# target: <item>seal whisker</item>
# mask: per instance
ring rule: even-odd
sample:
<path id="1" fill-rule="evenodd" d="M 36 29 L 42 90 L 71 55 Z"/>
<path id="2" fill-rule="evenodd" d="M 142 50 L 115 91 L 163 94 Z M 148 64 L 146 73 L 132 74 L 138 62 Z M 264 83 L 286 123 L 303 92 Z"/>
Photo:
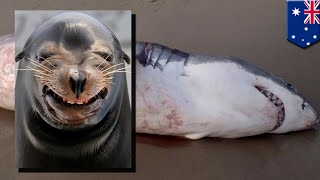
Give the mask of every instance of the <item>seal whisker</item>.
<path id="1" fill-rule="evenodd" d="M 51 82 L 52 81 L 49 82 L 45 80 L 41 79 L 39 79 L 41 83 L 46 84 Z"/>
<path id="2" fill-rule="evenodd" d="M 44 78 L 43 78 L 36 76 L 36 77 L 41 83 L 46 84 L 52 84 L 53 82 L 54 81 Z"/>
<path id="3" fill-rule="evenodd" d="M 48 80 L 46 81 L 50 82 L 48 81 L 53 82 L 52 78 L 48 77 L 50 76 L 45 77 L 41 75 L 35 74 L 34 75 L 34 76 L 40 78 L 42 80 Z"/>
<path id="4" fill-rule="evenodd" d="M 40 81 L 40 82 L 46 85 L 46 83 L 49 83 L 47 81 L 41 80 Z"/>
<path id="5" fill-rule="evenodd" d="M 42 64 L 42 66 L 38 64 L 32 62 L 30 63 L 48 72 L 53 72 L 53 71 L 45 67 L 44 68 Z"/>
<path id="6" fill-rule="evenodd" d="M 113 80 L 106 79 L 103 79 L 102 82 L 103 83 L 117 85 L 111 81 Z"/>
<path id="7" fill-rule="evenodd" d="M 18 71 L 22 70 L 29 71 L 27 70 L 34 71 L 34 69 L 15 69 Z"/>
<path id="8" fill-rule="evenodd" d="M 52 77 L 49 75 L 42 72 L 44 71 L 37 70 L 29 67 L 29 69 L 15 69 L 21 71 L 21 70 L 26 71 L 35 71 L 35 74 L 38 73 L 48 77 Z"/>
<path id="9" fill-rule="evenodd" d="M 45 76 L 52 77 L 50 75 L 45 73 L 45 72 L 40 70 L 34 69 L 29 66 L 26 67 L 31 69 L 29 70 L 32 70 L 36 72 L 34 73 L 38 73 Z"/>
<path id="10" fill-rule="evenodd" d="M 126 71 L 120 71 L 128 68 L 132 68 L 130 67 L 123 67 L 125 68 L 120 68 L 110 72 L 103 72 L 104 75 L 108 75 L 116 72 L 126 72 L 130 73 L 132 72 Z"/>
<path id="11" fill-rule="evenodd" d="M 121 72 L 132 73 L 129 71 L 123 71 L 119 70 L 121 71 L 116 70 L 116 71 L 109 72 L 104 75 L 114 74 L 113 73 Z"/>
<path id="12" fill-rule="evenodd" d="M 45 84 L 49 84 L 47 83 L 52 84 L 53 82 L 53 80 L 48 80 L 50 79 L 43 78 L 36 76 L 38 79 L 39 80 L 43 83 Z"/>
<path id="13" fill-rule="evenodd" d="M 30 68 L 30 70 L 34 71 L 35 75 L 37 73 L 42 74 L 46 76 L 50 76 L 42 71 Z"/>
<path id="14" fill-rule="evenodd" d="M 102 62 L 101 62 L 97 68 L 98 68 L 102 65 L 105 60 L 109 58 L 111 54 L 110 54 L 105 58 L 104 58 Z"/>
<path id="15" fill-rule="evenodd" d="M 117 70 L 121 70 L 131 68 L 131 66 L 127 67 L 125 67 L 117 69 L 114 70 L 116 71 Z M 103 71 L 101 72 L 103 72 L 107 71 L 105 70 Z"/>
<path id="16" fill-rule="evenodd" d="M 40 56 L 39 57 L 43 59 L 47 62 L 53 67 L 56 67 L 45 58 Z"/>
<path id="17" fill-rule="evenodd" d="M 39 65 L 32 62 L 30 63 L 38 67 L 39 68 L 44 69 L 42 70 L 49 72 L 53 72 L 51 70 L 44 68 Z"/>
<path id="18" fill-rule="evenodd" d="M 111 82 L 106 82 L 110 84 L 117 85 L 115 83 Z"/>
<path id="19" fill-rule="evenodd" d="M 38 75 L 49 77 L 53 77 L 51 75 L 47 74 L 46 73 L 41 71 L 37 71 L 35 70 L 34 74 L 37 75 Z"/>
<path id="20" fill-rule="evenodd" d="M 44 69 L 50 72 L 52 72 L 52 70 L 45 66 L 40 63 L 38 63 L 38 62 L 27 57 L 31 62 L 33 64 L 39 67 L 40 68 Z"/>
<path id="21" fill-rule="evenodd" d="M 110 80 L 114 78 L 115 77 L 107 77 L 107 76 L 103 74 L 101 75 L 105 78 L 103 79 L 110 79 Z"/>
<path id="22" fill-rule="evenodd" d="M 107 68 L 108 69 L 103 69 L 102 72 L 104 72 L 114 67 L 125 63 L 118 63 L 120 64 L 116 64 L 112 66 Z"/>

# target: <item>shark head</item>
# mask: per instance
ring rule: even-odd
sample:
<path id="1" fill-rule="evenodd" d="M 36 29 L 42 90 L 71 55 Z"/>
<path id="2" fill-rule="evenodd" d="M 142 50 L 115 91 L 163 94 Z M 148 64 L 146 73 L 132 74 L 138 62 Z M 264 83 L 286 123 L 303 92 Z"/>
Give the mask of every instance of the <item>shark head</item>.
<path id="1" fill-rule="evenodd" d="M 247 71 L 253 74 L 255 78 L 254 83 L 257 90 L 258 90 L 279 109 L 278 120 L 278 126 L 270 133 L 285 133 L 291 131 L 296 131 L 300 130 L 309 129 L 313 127 L 320 122 L 320 118 L 317 111 L 295 87 L 289 83 L 280 78 L 257 67 L 251 65 L 241 60 L 236 60 L 239 64 L 243 66 Z"/>
<path id="2" fill-rule="evenodd" d="M 308 129 L 319 123 L 319 117 L 317 112 L 313 106 L 290 84 L 286 83 L 282 83 L 278 88 L 270 86 L 270 91 L 277 93 L 279 98 L 283 103 L 285 113 L 283 122 L 281 126 L 273 131 L 271 133 L 285 133 L 290 131 L 294 131 Z"/>

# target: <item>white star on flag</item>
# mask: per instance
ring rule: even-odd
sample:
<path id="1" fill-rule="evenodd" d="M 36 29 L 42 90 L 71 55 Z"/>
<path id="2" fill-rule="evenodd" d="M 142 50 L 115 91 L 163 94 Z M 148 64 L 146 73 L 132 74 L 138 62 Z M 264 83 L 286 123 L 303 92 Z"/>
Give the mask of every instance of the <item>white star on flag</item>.
<path id="1" fill-rule="evenodd" d="M 294 12 L 292 14 L 296 15 L 294 16 L 299 16 L 300 10 L 299 12 L 299 8 L 296 8 L 292 10 Z"/>

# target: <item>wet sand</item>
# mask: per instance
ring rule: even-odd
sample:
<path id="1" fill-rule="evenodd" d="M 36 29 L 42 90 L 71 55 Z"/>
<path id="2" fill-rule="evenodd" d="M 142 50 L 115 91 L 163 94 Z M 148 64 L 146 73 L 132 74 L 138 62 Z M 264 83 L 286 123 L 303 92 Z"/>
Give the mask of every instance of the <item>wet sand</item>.
<path id="1" fill-rule="evenodd" d="M 277 0 L 245 0 L 241 1 L 235 0 L 224 1 L 218 0 L 193 1 L 189 0 L 172 0 L 140 1 L 136 3 L 129 0 L 123 0 L 110 2 L 94 0 L 67 1 L 63 0 L 57 0 L 53 2 L 49 0 L 27 0 L 19 3 L 13 0 L 4 0 L 0 8 L 1 35 L 7 34 L 14 31 L 14 9 L 131 9 L 137 16 L 137 40 L 161 43 L 168 46 L 189 52 L 195 52 L 210 55 L 229 55 L 244 59 L 265 69 L 279 75 L 297 87 L 316 108 L 320 110 L 320 77 L 319 73 L 320 61 L 320 43 L 304 50 L 286 41 L 286 2 Z M 137 135 L 136 165 L 136 173 L 82 173 L 78 174 L 66 173 L 18 173 L 15 168 L 13 146 L 13 113 L 0 109 L 0 179 L 9 180 L 16 179 L 23 180 L 42 179 L 51 180 L 94 179 L 98 180 L 113 179 L 230 179 L 319 179 L 320 155 L 320 129 L 281 135 L 267 135 L 231 140 L 210 138 L 194 141 L 175 138 L 146 135 Z"/>
<path id="2" fill-rule="evenodd" d="M 0 109 L 1 120 L 0 125 L 0 171 L 1 179 L 10 180 L 18 179 L 21 180 L 44 179 L 49 180 L 70 180 L 75 179 L 79 180 L 92 179 L 98 180 L 113 179 L 175 179 L 318 179 L 319 175 L 320 155 L 320 129 L 282 135 L 266 135 L 237 139 L 220 139 L 210 138 L 194 141 L 171 137 L 151 135 L 137 135 L 136 154 L 136 173 L 28 173 L 17 173 L 14 161 L 14 129 L 13 112 Z"/>

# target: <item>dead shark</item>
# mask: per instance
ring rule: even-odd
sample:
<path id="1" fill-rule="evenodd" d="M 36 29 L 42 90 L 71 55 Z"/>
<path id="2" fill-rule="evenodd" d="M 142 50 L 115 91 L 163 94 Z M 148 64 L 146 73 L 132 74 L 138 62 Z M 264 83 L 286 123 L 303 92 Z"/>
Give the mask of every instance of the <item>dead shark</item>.
<path id="1" fill-rule="evenodd" d="M 266 133 L 283 133 L 308 129 L 320 121 L 317 112 L 309 103 L 293 86 L 282 79 L 242 60 L 230 57 L 213 57 L 187 53 L 158 44 L 154 43 L 136 42 L 136 132 L 180 136 L 192 139 L 198 139 L 204 137 L 212 137 L 235 138 Z"/>

